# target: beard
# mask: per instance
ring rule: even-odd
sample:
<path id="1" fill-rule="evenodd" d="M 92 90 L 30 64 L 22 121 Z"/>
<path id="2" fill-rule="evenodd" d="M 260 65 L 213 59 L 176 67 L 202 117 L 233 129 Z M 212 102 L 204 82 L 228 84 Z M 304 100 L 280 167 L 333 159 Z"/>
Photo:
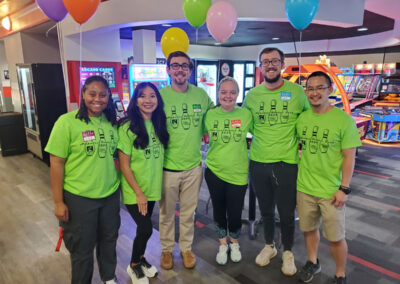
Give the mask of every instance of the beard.
<path id="1" fill-rule="evenodd" d="M 274 83 L 279 82 L 277 81 L 281 78 L 281 74 L 279 73 L 278 75 L 272 78 L 268 78 L 267 76 L 264 76 L 264 80 L 268 83 Z"/>

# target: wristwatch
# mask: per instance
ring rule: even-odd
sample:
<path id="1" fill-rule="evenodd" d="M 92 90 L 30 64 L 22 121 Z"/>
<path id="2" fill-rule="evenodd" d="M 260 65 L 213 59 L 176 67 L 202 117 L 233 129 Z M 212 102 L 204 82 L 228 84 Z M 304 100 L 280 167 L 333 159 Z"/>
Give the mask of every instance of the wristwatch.
<path id="1" fill-rule="evenodd" d="M 339 188 L 339 190 L 340 190 L 346 194 L 347 195 L 351 193 L 351 188 L 344 186 L 341 185 Z"/>

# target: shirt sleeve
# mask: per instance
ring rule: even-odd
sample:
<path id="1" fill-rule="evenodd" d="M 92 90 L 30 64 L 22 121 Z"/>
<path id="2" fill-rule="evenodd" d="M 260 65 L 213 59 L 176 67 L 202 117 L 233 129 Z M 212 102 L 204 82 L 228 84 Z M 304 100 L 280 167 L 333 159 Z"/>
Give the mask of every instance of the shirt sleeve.
<path id="1" fill-rule="evenodd" d="M 119 127 L 118 132 L 119 139 L 118 141 L 117 148 L 127 155 L 131 155 L 132 151 L 133 143 L 135 135 L 133 134 L 129 128 L 130 122 L 128 121 L 121 126 Z"/>
<path id="2" fill-rule="evenodd" d="M 343 129 L 342 136 L 341 148 L 344 149 L 352 148 L 361 146 L 362 145 L 358 131 L 356 124 L 353 118 L 349 116 L 347 120 L 346 121 L 346 125 Z"/>
<path id="3" fill-rule="evenodd" d="M 67 158 L 70 153 L 70 149 L 71 137 L 70 128 L 67 122 L 65 117 L 60 117 L 56 122 L 52 130 L 47 144 L 45 148 L 45 151 L 55 156 L 62 158 Z"/>

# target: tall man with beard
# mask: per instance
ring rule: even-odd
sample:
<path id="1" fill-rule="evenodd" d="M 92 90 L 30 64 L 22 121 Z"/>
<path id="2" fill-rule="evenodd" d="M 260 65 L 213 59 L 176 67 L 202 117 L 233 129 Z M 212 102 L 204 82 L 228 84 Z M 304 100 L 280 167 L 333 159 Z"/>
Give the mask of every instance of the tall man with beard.
<path id="1" fill-rule="evenodd" d="M 284 55 L 282 51 L 276 48 L 264 48 L 259 55 L 260 64 L 265 82 L 250 90 L 245 99 L 244 106 L 252 112 L 254 124 L 252 131 L 253 137 L 250 152 L 250 167 L 249 172 L 251 185 L 256 194 L 263 219 L 264 233 L 266 244 L 254 261 L 260 266 L 265 266 L 269 264 L 271 259 L 277 255 L 277 250 L 274 243 L 275 213 L 275 205 L 277 207 L 280 218 L 281 234 L 284 251 L 282 255 L 282 273 L 288 276 L 294 275 L 297 271 L 294 261 L 294 257 L 291 251 L 293 245 L 295 225 L 294 213 L 296 204 L 296 183 L 299 159 L 298 150 L 298 141 L 296 137 L 295 128 L 297 117 L 309 107 L 304 91 L 301 86 L 283 79 L 280 72 L 284 67 Z"/>
<path id="2" fill-rule="evenodd" d="M 160 205 L 159 229 L 162 253 L 161 258 L 161 268 L 170 270 L 173 266 L 172 254 L 175 244 L 175 211 L 178 200 L 180 205 L 179 234 L 179 246 L 184 266 L 192 269 L 196 263 L 196 259 L 191 249 L 194 233 L 194 212 L 197 206 L 199 189 L 201 184 L 203 171 L 201 163 L 201 154 L 200 150 L 203 131 L 203 117 L 209 108 L 213 106 L 212 101 L 204 90 L 188 83 L 188 80 L 193 69 L 193 64 L 189 56 L 182 52 L 178 51 L 170 54 L 167 60 L 167 71 L 171 79 L 171 85 L 164 88 L 160 91 L 164 104 L 164 108 L 167 118 L 167 127 L 170 137 L 168 146 L 165 151 L 162 194 Z"/>

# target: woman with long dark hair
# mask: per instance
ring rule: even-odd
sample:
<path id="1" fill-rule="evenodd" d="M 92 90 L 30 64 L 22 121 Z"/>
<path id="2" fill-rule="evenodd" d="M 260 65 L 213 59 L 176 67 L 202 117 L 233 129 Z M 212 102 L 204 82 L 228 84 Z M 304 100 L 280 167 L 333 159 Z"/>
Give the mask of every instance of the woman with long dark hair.
<path id="1" fill-rule="evenodd" d="M 149 283 L 148 277 L 154 277 L 157 273 L 157 269 L 146 261 L 144 255 L 147 243 L 152 233 L 152 224 L 151 217 L 155 202 L 161 199 L 162 174 L 163 170 L 164 152 L 168 145 L 169 137 L 166 126 L 166 116 L 163 109 L 163 102 L 157 88 L 152 83 L 147 82 L 137 85 L 127 110 L 127 117 L 122 120 L 118 131 L 120 139 L 118 145 L 120 166 L 122 173 L 121 181 L 123 201 L 132 217 L 137 225 L 136 236 L 133 243 L 131 262 L 127 269 L 133 283 Z"/>
<path id="2" fill-rule="evenodd" d="M 71 255 L 72 278 L 70 283 L 91 283 L 93 271 L 93 254 L 95 247 L 100 276 L 104 283 L 114 283 L 116 263 L 116 245 L 120 223 L 119 207 L 119 182 L 113 157 L 118 141 L 115 110 L 112 104 L 111 92 L 106 80 L 99 76 L 92 76 L 87 79 L 82 87 L 80 109 L 63 115 L 55 123 L 45 150 L 50 153 L 50 173 L 55 209 L 55 214 L 64 230 L 63 236 L 64 242 Z"/>

